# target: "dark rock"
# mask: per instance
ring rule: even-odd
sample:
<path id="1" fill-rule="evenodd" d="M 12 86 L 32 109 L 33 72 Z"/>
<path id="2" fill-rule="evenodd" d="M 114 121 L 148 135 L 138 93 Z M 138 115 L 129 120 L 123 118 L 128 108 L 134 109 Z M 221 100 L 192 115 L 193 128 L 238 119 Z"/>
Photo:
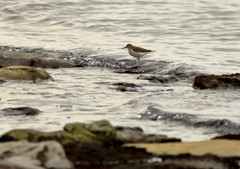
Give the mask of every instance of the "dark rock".
<path id="1" fill-rule="evenodd" d="M 38 115 L 40 112 L 40 110 L 34 108 L 28 107 L 18 107 L 14 108 L 6 108 L 1 110 L 5 113 L 3 114 L 7 116 L 11 116 L 26 115 Z"/>
<path id="2" fill-rule="evenodd" d="M 5 83 L 7 81 L 1 80 L 0 79 L 0 84 Z"/>
<path id="3" fill-rule="evenodd" d="M 131 147 L 126 147 L 108 148 L 100 146 L 89 144 L 82 145 L 80 144 L 73 144 L 71 145 L 65 145 L 64 147 L 66 154 L 67 158 L 71 160 L 75 166 L 75 168 L 83 168 L 85 169 L 90 168 L 104 168 L 104 169 L 118 165 L 130 163 L 140 163 L 145 161 L 152 157 L 151 153 L 147 153 L 144 149 L 139 149 Z"/>
<path id="4" fill-rule="evenodd" d="M 193 87 L 199 89 L 217 88 L 220 87 L 240 87 L 240 73 L 235 73 L 237 74 L 225 75 L 200 75 L 196 76 L 194 82 Z"/>
<path id="5" fill-rule="evenodd" d="M 212 139 L 223 139 L 236 140 L 240 140 L 240 134 L 229 134 L 227 135 L 218 136 L 214 138 Z"/>
<path id="6" fill-rule="evenodd" d="M 159 83 L 164 83 L 175 82 L 179 80 L 174 76 L 164 75 L 166 76 L 151 76 L 141 75 L 136 79 L 144 80 L 148 80 L 152 82 Z"/>
<path id="7" fill-rule="evenodd" d="M 135 92 L 138 90 L 134 88 L 139 87 L 140 87 L 140 86 L 133 83 L 127 83 L 122 82 L 118 83 L 115 83 L 111 85 L 118 86 L 116 89 L 117 91 L 126 92 Z"/>
<path id="8" fill-rule="evenodd" d="M 135 88 L 136 87 L 140 87 L 140 86 L 133 83 L 130 83 L 121 82 L 117 83 L 113 83 L 112 85 L 121 86 Z"/>
<path id="9" fill-rule="evenodd" d="M 40 54 L 28 53 L 12 51 L 6 51 L 0 50 L 0 62 L 2 67 L 5 67 L 17 65 L 34 67 L 51 68 L 70 67 L 76 67 L 76 65 L 62 60 L 56 59 L 48 59 L 44 58 L 44 55 Z"/>

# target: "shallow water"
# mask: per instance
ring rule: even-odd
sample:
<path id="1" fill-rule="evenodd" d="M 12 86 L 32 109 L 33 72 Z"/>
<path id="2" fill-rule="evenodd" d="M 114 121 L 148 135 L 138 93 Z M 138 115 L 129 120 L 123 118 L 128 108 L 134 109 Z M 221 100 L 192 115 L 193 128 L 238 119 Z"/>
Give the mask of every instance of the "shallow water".
<path id="1" fill-rule="evenodd" d="M 68 60 L 78 63 L 85 63 L 91 67 L 64 69 L 47 69 L 56 81 L 45 81 L 35 84 L 31 82 L 10 81 L 0 85 L 1 91 L 1 108 L 24 106 L 28 106 L 40 109 L 42 113 L 35 117 L 9 116 L 1 116 L 1 133 L 13 128 L 26 128 L 30 127 L 47 131 L 61 129 L 64 124 L 76 121 L 88 122 L 100 119 L 107 119 L 116 125 L 139 126 L 149 133 L 161 133 L 182 138 L 186 140 L 198 140 L 207 139 L 219 134 L 230 133 L 236 133 L 239 128 L 240 93 L 239 89 L 201 90 L 192 89 L 192 77 L 198 73 L 211 73 L 218 74 L 239 72 L 240 62 L 240 33 L 239 29 L 240 21 L 240 1 L 236 0 L 222 1 L 181 1 L 175 0 L 167 1 L 141 1 L 135 0 L 126 2 L 99 0 L 86 1 L 82 0 L 62 1 L 56 1 L 48 0 L 40 2 L 34 0 L 20 1 L 6 1 L 0 0 L 0 26 L 1 46 L 18 46 L 18 49 L 11 47 L 5 50 L 16 50 L 39 53 L 46 53 L 50 56 Z M 180 73 L 190 77 L 181 81 L 166 83 L 154 83 L 144 80 L 138 80 L 139 74 L 115 73 L 122 67 L 136 65 L 144 71 L 143 75 L 153 75 L 174 76 Z M 156 51 L 143 59 L 144 61 L 137 63 L 122 49 L 128 42 L 151 49 Z M 137 92 L 121 92 L 116 90 L 117 86 L 111 85 L 118 82 L 126 82 L 138 84 Z"/>

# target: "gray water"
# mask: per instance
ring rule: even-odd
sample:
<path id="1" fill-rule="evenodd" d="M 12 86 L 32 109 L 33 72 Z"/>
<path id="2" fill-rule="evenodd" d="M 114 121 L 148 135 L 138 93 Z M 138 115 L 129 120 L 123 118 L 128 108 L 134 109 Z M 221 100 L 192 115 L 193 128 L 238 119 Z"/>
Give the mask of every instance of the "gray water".
<path id="1" fill-rule="evenodd" d="M 0 0 L 0 46 L 8 46 L 7 50 L 24 50 L 30 52 L 48 53 L 52 57 L 78 62 L 87 62 L 90 67 L 66 69 L 46 69 L 56 81 L 45 81 L 35 84 L 31 82 L 11 81 L 0 85 L 1 92 L 0 101 L 1 108 L 25 106 L 37 108 L 42 111 L 39 115 L 34 117 L 18 116 L 0 116 L 1 133 L 14 128 L 33 128 L 48 131 L 61 129 L 64 124 L 77 121 L 86 122 L 102 119 L 110 120 L 114 125 L 142 127 L 148 133 L 155 133 L 178 137 L 184 140 L 201 140 L 208 139 L 220 134 L 239 132 L 240 124 L 239 112 L 240 108 L 240 89 L 196 90 L 192 88 L 192 78 L 164 84 L 151 82 L 137 79 L 139 74 L 116 73 L 116 69 L 121 65 L 125 66 L 136 61 L 122 48 L 129 43 L 156 51 L 143 58 L 142 62 L 136 64 L 141 67 L 153 68 L 143 75 L 158 75 L 167 76 L 181 73 L 188 76 L 192 76 L 198 73 L 205 73 L 222 74 L 239 72 L 240 62 L 240 0 L 221 0 L 217 1 L 211 0 L 194 1 L 186 0 L 170 0 L 166 1 L 154 0 L 141 1 L 135 0 L 129 1 L 85 0 L 60 1 L 45 0 L 41 1 L 33 0 L 19 1 L 15 0 L 9 1 Z M 140 85 L 136 92 L 121 92 L 116 90 L 115 82 L 128 82 Z"/>

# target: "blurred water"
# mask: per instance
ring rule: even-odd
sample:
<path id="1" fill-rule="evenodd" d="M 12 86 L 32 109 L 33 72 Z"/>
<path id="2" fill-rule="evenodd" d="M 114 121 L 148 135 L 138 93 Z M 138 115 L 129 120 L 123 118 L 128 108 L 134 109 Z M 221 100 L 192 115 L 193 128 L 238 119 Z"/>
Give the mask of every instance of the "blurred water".
<path id="1" fill-rule="evenodd" d="M 40 1 L 36 0 L 19 1 L 15 0 L 9 1 L 0 0 L 0 45 L 59 50 L 72 51 L 77 51 L 87 56 L 115 59 L 133 59 L 121 48 L 130 43 L 157 51 L 147 56 L 143 60 L 168 61 L 173 63 L 166 72 L 176 70 L 178 65 L 198 72 L 219 74 L 239 72 L 240 62 L 240 0 L 218 0 L 220 1 L 208 0 L 195 1 L 187 0 L 170 0 L 166 1 L 152 0 L 113 1 L 101 0 L 61 0 L 57 1 L 49 0 Z M 31 127 L 46 130 L 60 129 L 65 123 L 75 121 L 90 121 L 104 118 L 109 119 L 116 125 L 141 126 L 149 133 L 165 133 L 169 135 L 182 137 L 187 140 L 195 140 L 209 138 L 216 133 L 201 128 L 197 130 L 178 124 L 162 121 L 151 121 L 141 120 L 138 115 L 148 110 L 149 106 L 154 106 L 161 110 L 176 113 L 184 113 L 193 114 L 203 119 L 227 119 L 239 124 L 239 101 L 240 97 L 239 90 L 215 91 L 197 91 L 191 88 L 191 82 L 181 82 L 162 85 L 137 80 L 137 75 L 127 74 L 116 74 L 112 70 L 96 68 L 48 70 L 56 80 L 52 82 L 44 82 L 36 84 L 29 82 L 8 82 L 1 85 L 1 107 L 28 106 L 38 108 L 44 112 L 35 118 L 19 117 L 1 117 L 1 131 L 5 131 L 11 128 L 22 127 Z M 142 87 L 139 92 L 121 93 L 112 88 L 112 82 L 123 82 L 139 83 Z M 157 73 L 165 71 L 159 69 Z"/>

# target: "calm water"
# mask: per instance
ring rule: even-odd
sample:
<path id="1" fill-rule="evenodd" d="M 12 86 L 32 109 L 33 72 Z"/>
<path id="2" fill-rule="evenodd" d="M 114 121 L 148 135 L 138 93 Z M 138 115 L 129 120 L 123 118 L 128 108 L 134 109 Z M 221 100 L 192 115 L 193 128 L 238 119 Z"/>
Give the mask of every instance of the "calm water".
<path id="1" fill-rule="evenodd" d="M 29 49 L 38 48 L 42 52 L 49 52 L 55 57 L 60 57 L 62 53 L 70 52 L 75 53 L 74 57 L 69 59 L 78 59 L 82 56 L 90 59 L 103 58 L 105 64 L 109 58 L 118 63 L 123 59 L 125 64 L 133 60 L 122 47 L 130 43 L 157 51 L 144 58 L 145 63 L 153 67 L 154 71 L 148 74 L 162 75 L 166 76 L 178 71 L 186 73 L 197 72 L 218 74 L 239 72 L 240 64 L 240 0 L 234 0 L 208 0 L 196 1 L 186 0 L 182 1 L 174 0 L 163 1 L 157 0 L 140 1 L 134 0 L 130 1 L 84 0 L 59 1 L 47 0 L 40 1 L 34 0 L 19 1 L 15 0 L 9 1 L 0 0 L 0 45 L 20 47 Z M 94 67 L 96 63 L 92 63 L 93 67 L 69 69 L 50 69 L 46 70 L 54 77 L 55 81 L 45 81 L 40 83 L 22 82 L 11 81 L 0 85 L 1 95 L 0 108 L 23 106 L 28 106 L 40 109 L 42 113 L 35 117 L 12 117 L 1 116 L 1 132 L 14 128 L 34 128 L 49 131 L 59 129 L 66 123 L 77 121 L 87 122 L 102 119 L 108 119 L 115 125 L 139 126 L 149 133 L 161 133 L 182 138 L 186 140 L 199 140 L 211 138 L 216 135 L 230 132 L 235 133 L 240 127 L 240 90 L 233 89 L 223 90 L 213 90 L 199 91 L 192 88 L 192 79 L 166 84 L 153 83 L 137 79 L 138 74 L 121 74 L 115 73 L 115 69 Z M 119 92 L 113 84 L 117 82 L 127 82 L 139 84 L 138 92 Z M 151 62 L 166 61 L 171 63 L 161 69 Z"/>

